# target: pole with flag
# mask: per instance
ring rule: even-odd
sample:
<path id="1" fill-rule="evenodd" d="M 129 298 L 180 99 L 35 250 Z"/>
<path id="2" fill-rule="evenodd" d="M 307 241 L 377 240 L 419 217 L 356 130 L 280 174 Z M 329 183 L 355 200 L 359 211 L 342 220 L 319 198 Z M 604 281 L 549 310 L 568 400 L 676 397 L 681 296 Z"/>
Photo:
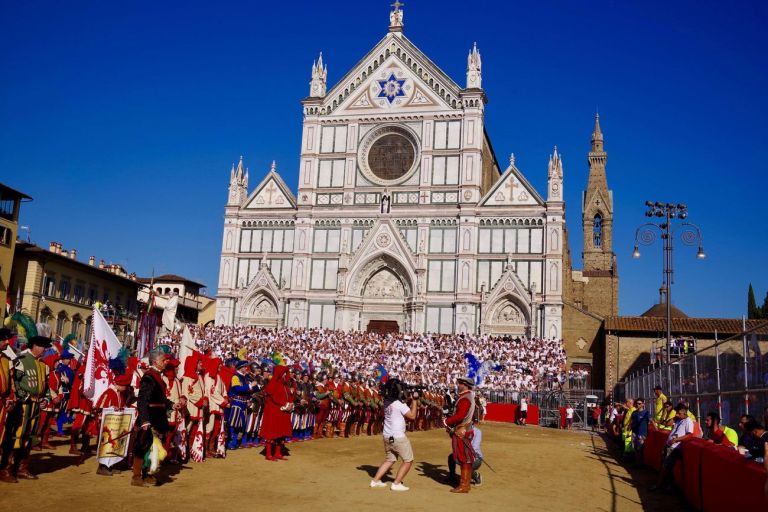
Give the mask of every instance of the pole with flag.
<path id="1" fill-rule="evenodd" d="M 153 282 L 153 276 L 150 283 L 148 298 L 146 308 L 142 313 L 139 323 L 139 327 L 137 335 L 138 344 L 137 349 L 137 355 L 139 359 L 144 358 L 154 346 L 156 330 L 157 318 L 154 311 L 155 296 Z"/>

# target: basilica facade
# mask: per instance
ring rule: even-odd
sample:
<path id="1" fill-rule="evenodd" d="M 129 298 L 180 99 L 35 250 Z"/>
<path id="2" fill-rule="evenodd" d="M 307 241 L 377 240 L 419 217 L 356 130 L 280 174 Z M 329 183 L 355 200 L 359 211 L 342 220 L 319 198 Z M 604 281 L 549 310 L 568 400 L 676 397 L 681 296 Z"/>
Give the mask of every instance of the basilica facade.
<path id="1" fill-rule="evenodd" d="M 216 310 L 217 325 L 316 327 L 349 330 L 514 334 L 559 338 L 563 337 L 564 279 L 571 275 L 564 267 L 564 238 L 563 167 L 556 149 L 550 157 L 548 169 L 534 170 L 548 173 L 547 190 L 541 194 L 532 187 L 512 158 L 499 162 L 485 128 L 486 94 L 482 87 L 482 61 L 476 46 L 469 51 L 463 87 L 442 71 L 403 34 L 403 10 L 396 6 L 390 14 L 389 32 L 335 85 L 327 88 L 327 71 L 322 55 L 313 65 L 308 97 L 304 98 L 298 185 L 293 189 L 284 182 L 274 165 L 251 191 L 243 160 L 232 168 L 225 214 Z"/>

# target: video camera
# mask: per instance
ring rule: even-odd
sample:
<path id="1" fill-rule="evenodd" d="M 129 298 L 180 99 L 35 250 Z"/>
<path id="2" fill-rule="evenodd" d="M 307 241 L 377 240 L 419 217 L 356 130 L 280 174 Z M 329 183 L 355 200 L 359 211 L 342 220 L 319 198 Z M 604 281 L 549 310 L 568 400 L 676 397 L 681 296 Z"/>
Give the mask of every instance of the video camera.
<path id="1" fill-rule="evenodd" d="M 404 403 L 408 401 L 412 398 L 414 392 L 418 392 L 421 397 L 426 387 L 422 385 L 410 385 L 396 378 L 391 378 L 382 386 L 382 393 L 385 400 L 390 402 L 398 400 Z"/>

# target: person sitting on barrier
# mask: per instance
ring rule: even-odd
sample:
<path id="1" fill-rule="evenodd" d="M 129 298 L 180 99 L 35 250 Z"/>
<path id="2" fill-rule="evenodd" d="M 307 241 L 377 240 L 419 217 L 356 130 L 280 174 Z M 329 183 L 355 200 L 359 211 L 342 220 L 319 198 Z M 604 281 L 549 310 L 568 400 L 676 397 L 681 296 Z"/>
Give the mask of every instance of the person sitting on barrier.
<path id="1" fill-rule="evenodd" d="M 764 458 L 766 454 L 765 445 L 768 441 L 768 432 L 762 424 L 756 420 L 752 419 L 745 423 L 744 429 L 755 441 L 750 449 L 748 450 L 752 458 L 756 459 L 759 458 Z"/>
<path id="2" fill-rule="evenodd" d="M 743 454 L 753 449 L 756 443 L 756 439 L 751 434 L 746 431 L 745 426 L 748 422 L 756 420 L 755 418 L 748 414 L 740 416 L 738 427 L 740 432 L 739 442 L 737 448 L 740 453 Z"/>
<path id="3" fill-rule="evenodd" d="M 716 412 L 711 412 L 707 414 L 705 421 L 705 426 L 707 427 L 705 439 L 716 444 L 734 448 L 738 443 L 738 437 L 735 431 L 727 426 L 721 425 L 721 420 L 720 415 Z"/>
<path id="4" fill-rule="evenodd" d="M 630 426 L 632 434 L 632 443 L 635 454 L 635 462 L 638 467 L 642 464 L 642 453 L 644 444 L 648 434 L 648 428 L 651 417 L 649 411 L 645 409 L 645 403 L 644 399 L 640 398 L 635 401 L 636 409 L 630 419 Z"/>
<path id="5" fill-rule="evenodd" d="M 677 462 L 682 459 L 682 443 L 694 438 L 694 425 L 692 420 L 688 416 L 688 410 L 684 403 L 680 403 L 675 408 L 676 414 L 675 423 L 666 441 L 662 469 L 659 475 L 656 485 L 651 487 L 651 491 L 662 489 L 669 489 L 673 475 L 673 469 Z"/>

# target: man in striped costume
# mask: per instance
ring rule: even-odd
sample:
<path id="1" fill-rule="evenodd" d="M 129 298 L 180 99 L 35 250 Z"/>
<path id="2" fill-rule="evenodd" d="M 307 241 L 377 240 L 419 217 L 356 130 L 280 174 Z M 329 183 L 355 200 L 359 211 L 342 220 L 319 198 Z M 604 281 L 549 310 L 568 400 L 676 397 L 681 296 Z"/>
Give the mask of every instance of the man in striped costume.
<path id="1" fill-rule="evenodd" d="M 253 386 L 249 378 L 250 366 L 247 361 L 238 361 L 236 364 L 236 372 L 232 377 L 228 393 L 230 405 L 227 411 L 227 415 L 226 422 L 229 428 L 229 440 L 226 449 L 233 450 L 246 443 L 247 436 L 246 429 L 247 409 Z M 242 440 L 237 439 L 242 433 Z"/>
<path id="2" fill-rule="evenodd" d="M 16 397 L 14 408 L 10 410 L 7 418 L 2 457 L 0 459 L 0 481 L 14 483 L 19 479 L 37 479 L 37 477 L 29 472 L 29 459 L 31 446 L 37 442 L 36 436 L 40 419 L 41 409 L 47 405 L 48 399 L 47 373 L 48 368 L 40 359 L 47 348 L 51 347 L 51 339 L 35 335 L 28 340 L 27 349 L 22 352 L 11 371 Z M 13 453 L 13 465 L 9 464 L 9 457 Z"/>
<path id="3" fill-rule="evenodd" d="M 459 396 L 456 403 L 454 414 L 445 419 L 446 428 L 451 436 L 452 444 L 452 452 L 454 460 L 461 468 L 459 485 L 450 491 L 456 493 L 469 493 L 471 486 L 472 468 L 476 455 L 471 444 L 473 433 L 472 427 L 475 405 L 473 389 L 474 383 L 470 378 L 460 377 L 457 381 Z"/>

